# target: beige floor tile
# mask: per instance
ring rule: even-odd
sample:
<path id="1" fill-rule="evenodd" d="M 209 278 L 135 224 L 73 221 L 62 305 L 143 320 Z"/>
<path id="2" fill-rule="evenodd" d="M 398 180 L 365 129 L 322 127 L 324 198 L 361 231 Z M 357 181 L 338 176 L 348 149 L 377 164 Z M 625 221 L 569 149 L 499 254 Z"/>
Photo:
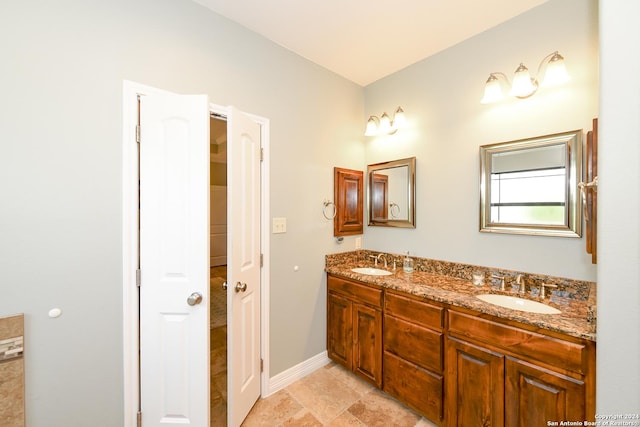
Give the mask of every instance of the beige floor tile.
<path id="1" fill-rule="evenodd" d="M 306 409 L 299 412 L 293 417 L 283 422 L 281 426 L 286 427 L 323 427 L 323 424 L 317 420 L 313 414 Z"/>
<path id="2" fill-rule="evenodd" d="M 242 427 L 261 427 L 280 426 L 285 421 L 293 417 L 305 408 L 292 397 L 287 390 L 281 390 L 265 399 L 259 399 L 243 423 Z"/>
<path id="3" fill-rule="evenodd" d="M 390 396 L 376 389 L 374 389 L 358 401 L 349 407 L 348 411 L 369 427 L 402 427 L 415 426 L 421 417 Z"/>
<path id="4" fill-rule="evenodd" d="M 438 427 L 437 424 L 433 423 L 428 420 L 424 418 L 421 418 L 415 426 L 416 427 Z"/>
<path id="5" fill-rule="evenodd" d="M 328 427 L 366 427 L 366 425 L 357 418 L 347 411 L 345 411 L 329 423 L 325 425 Z"/>
<path id="6" fill-rule="evenodd" d="M 287 387 L 288 392 L 306 408 L 310 410 L 321 423 L 326 423 L 331 421 L 360 398 L 360 394 L 338 379 L 326 369 L 319 369 Z"/>
<path id="7" fill-rule="evenodd" d="M 358 377 L 340 365 L 332 363 L 328 371 L 330 373 L 358 393 L 358 394 L 363 395 L 369 392 L 374 389 L 373 385 Z"/>

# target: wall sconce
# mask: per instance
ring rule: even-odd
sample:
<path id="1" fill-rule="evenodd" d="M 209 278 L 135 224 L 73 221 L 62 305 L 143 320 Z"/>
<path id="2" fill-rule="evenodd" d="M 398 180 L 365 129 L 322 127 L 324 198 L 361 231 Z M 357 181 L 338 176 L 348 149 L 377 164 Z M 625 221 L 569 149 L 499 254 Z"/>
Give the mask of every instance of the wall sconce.
<path id="1" fill-rule="evenodd" d="M 377 116 L 370 116 L 366 125 L 365 136 L 374 136 L 384 134 L 393 134 L 405 124 L 405 116 L 402 108 L 398 107 L 395 111 L 393 121 L 385 111 L 379 119 Z"/>
<path id="2" fill-rule="evenodd" d="M 499 72 L 491 72 L 486 82 L 484 94 L 481 103 L 486 104 L 498 101 L 504 98 L 500 80 L 501 76 L 511 88 L 508 95 L 523 99 L 532 96 L 537 90 L 539 86 L 538 80 L 530 76 L 528 69 L 522 62 L 515 71 L 512 85 L 505 73 Z M 547 87 L 557 85 L 564 83 L 570 79 L 564 64 L 564 58 L 556 51 L 543 58 L 539 65 L 537 75 L 540 76 L 543 66 L 546 66 L 544 78 L 540 86 Z"/>

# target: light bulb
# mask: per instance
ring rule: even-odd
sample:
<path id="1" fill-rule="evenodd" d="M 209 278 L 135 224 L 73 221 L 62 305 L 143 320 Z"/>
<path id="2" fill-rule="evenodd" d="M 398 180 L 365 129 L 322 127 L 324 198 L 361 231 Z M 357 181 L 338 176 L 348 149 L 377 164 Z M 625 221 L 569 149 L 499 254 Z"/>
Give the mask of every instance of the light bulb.
<path id="1" fill-rule="evenodd" d="M 394 130 L 391 125 L 391 121 L 389 117 L 386 112 L 381 116 L 380 121 L 379 132 L 385 134 L 391 133 Z"/>
<path id="2" fill-rule="evenodd" d="M 500 100 L 504 98 L 504 95 L 498 79 L 494 74 L 490 74 L 489 78 L 487 80 L 485 86 L 484 95 L 480 103 L 485 104 L 492 103 Z"/>
<path id="3" fill-rule="evenodd" d="M 544 79 L 541 86 L 549 87 L 550 86 L 559 85 L 567 82 L 570 78 L 569 74 L 568 74 L 564 63 L 564 59 L 558 52 L 554 52 L 553 56 L 548 61 Z"/>
<path id="4" fill-rule="evenodd" d="M 367 122 L 365 133 L 365 136 L 373 136 L 377 135 L 378 131 L 378 127 L 377 125 L 375 116 L 370 116 Z"/>
<path id="5" fill-rule="evenodd" d="M 403 128 L 406 123 L 406 118 L 403 109 L 399 106 L 396 110 L 394 115 L 393 126 L 396 129 Z"/>
<path id="6" fill-rule="evenodd" d="M 533 83 L 528 70 L 526 66 L 521 63 L 519 67 L 516 69 L 510 95 L 522 98 L 525 98 L 532 95 L 537 89 L 537 85 Z"/>

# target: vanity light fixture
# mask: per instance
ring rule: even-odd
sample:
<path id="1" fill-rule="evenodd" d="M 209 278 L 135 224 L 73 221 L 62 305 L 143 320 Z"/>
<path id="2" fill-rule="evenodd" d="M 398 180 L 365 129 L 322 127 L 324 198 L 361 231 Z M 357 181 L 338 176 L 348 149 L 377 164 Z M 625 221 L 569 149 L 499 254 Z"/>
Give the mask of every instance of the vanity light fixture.
<path id="1" fill-rule="evenodd" d="M 390 118 L 388 114 L 385 111 L 380 118 L 373 115 L 369 117 L 366 125 L 365 136 L 373 136 L 385 134 L 393 134 L 405 124 L 405 116 L 402 108 L 398 107 L 395 111 L 393 119 Z"/>
<path id="2" fill-rule="evenodd" d="M 505 73 L 499 72 L 491 72 L 486 82 L 484 94 L 481 103 L 486 104 L 498 101 L 504 98 L 501 83 L 501 78 L 506 81 L 506 84 L 512 86 L 508 95 L 523 99 L 527 98 L 535 94 L 539 86 L 547 87 L 562 84 L 568 81 L 570 77 L 567 72 L 564 63 L 564 57 L 556 51 L 543 58 L 539 65 L 537 74 L 539 77 L 543 67 L 545 68 L 544 77 L 540 85 L 537 79 L 531 76 L 527 67 L 522 62 L 515 71 L 512 85 Z"/>

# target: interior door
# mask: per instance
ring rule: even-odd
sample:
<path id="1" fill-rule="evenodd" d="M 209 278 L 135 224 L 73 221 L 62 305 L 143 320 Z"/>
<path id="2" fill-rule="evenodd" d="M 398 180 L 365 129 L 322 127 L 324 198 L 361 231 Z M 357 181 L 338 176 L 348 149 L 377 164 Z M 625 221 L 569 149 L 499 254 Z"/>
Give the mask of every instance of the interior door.
<path id="1" fill-rule="evenodd" d="M 227 335 L 228 391 L 229 395 L 228 422 L 229 427 L 236 427 L 240 425 L 260 395 L 260 306 L 261 294 L 260 271 L 261 266 L 260 223 L 260 170 L 261 164 L 260 125 L 238 110 L 231 107 L 228 119 L 228 216 L 228 284 L 228 326 Z"/>
<path id="2" fill-rule="evenodd" d="M 208 101 L 206 96 L 188 96 L 150 95 L 141 97 L 140 122 L 141 127 L 140 156 L 140 363 L 141 411 L 144 426 L 209 426 L 209 420 L 209 240 L 209 122 Z"/>

